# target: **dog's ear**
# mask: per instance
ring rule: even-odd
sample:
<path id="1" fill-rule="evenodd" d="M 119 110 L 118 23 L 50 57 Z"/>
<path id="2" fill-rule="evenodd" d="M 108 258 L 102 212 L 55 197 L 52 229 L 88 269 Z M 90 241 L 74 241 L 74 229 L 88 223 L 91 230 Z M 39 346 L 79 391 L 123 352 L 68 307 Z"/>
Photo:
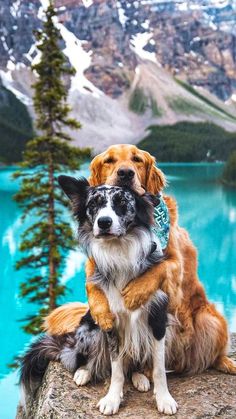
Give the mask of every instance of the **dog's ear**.
<path id="1" fill-rule="evenodd" d="M 155 195 L 151 194 L 152 193 L 145 192 L 145 194 L 141 196 L 143 197 L 151 203 L 153 207 L 155 207 L 159 205 L 160 201 L 160 196 L 159 194 Z"/>
<path id="2" fill-rule="evenodd" d="M 64 175 L 62 175 L 58 177 L 58 182 L 62 189 L 72 202 L 72 206 L 74 214 L 78 216 L 79 218 L 84 217 L 85 209 L 85 204 L 87 196 L 89 185 L 89 184 L 86 178 L 83 178 L 77 179 L 73 177 Z"/>
<path id="3" fill-rule="evenodd" d="M 89 186 L 89 184 L 86 178 L 83 178 L 77 179 L 73 177 L 64 175 L 62 175 L 58 177 L 59 186 L 60 185 L 62 189 L 68 197 L 72 200 L 76 197 L 81 196 L 87 195 L 87 190 Z"/>
<path id="4" fill-rule="evenodd" d="M 147 193 L 143 194 L 145 195 L 140 196 L 137 194 L 135 199 L 136 201 L 136 219 L 137 217 L 138 224 L 142 224 L 147 227 L 148 227 L 153 224 L 154 224 L 154 205 L 152 199 L 151 200 L 152 195 Z"/>
<path id="5" fill-rule="evenodd" d="M 146 186 L 146 191 L 154 195 L 158 194 L 166 185 L 166 181 L 165 177 L 163 173 L 160 169 L 156 167 L 156 163 L 155 158 L 148 153 L 148 152 L 144 151 L 143 153 L 144 153 L 146 164 L 146 183 L 145 188 Z"/>
<path id="6" fill-rule="evenodd" d="M 89 182 L 91 186 L 99 186 L 101 183 L 101 177 L 102 165 L 102 161 L 101 154 L 99 155 L 97 155 L 92 161 L 90 165 L 90 173 Z"/>

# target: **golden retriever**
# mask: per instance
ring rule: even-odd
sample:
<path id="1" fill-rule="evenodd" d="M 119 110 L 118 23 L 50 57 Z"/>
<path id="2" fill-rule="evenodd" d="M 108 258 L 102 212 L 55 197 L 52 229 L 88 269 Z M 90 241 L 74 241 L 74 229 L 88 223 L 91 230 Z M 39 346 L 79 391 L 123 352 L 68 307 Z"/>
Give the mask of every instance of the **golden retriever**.
<path id="1" fill-rule="evenodd" d="M 207 299 L 205 292 L 197 276 L 197 252 L 189 237 L 187 231 L 178 225 L 178 214 L 176 202 L 172 197 L 163 196 L 169 211 L 171 224 L 169 242 L 165 252 L 165 260 L 130 282 L 123 291 L 124 302 L 128 309 L 134 310 L 143 305 L 157 289 L 163 290 L 169 297 L 169 311 L 177 321 L 167 329 L 166 366 L 177 372 L 195 373 L 211 367 L 227 373 L 236 374 L 236 364 L 227 356 L 229 337 L 226 320 Z M 135 145 L 117 145 L 109 147 L 106 151 L 95 157 L 91 163 L 91 175 L 89 180 L 91 185 L 96 186 L 104 183 L 112 185 L 126 185 L 131 187 L 141 194 L 145 191 L 155 194 L 160 193 L 165 185 L 165 177 L 161 170 L 156 167 L 154 158 L 147 152 L 140 150 Z M 53 311 L 47 318 L 44 326 L 49 334 L 59 334 L 72 331 L 78 324 L 87 307 L 78 303 L 71 305 L 65 305 Z M 108 302 L 103 292 L 95 285 L 88 283 L 87 290 L 90 310 L 95 321 L 105 330 L 111 328 L 113 323 L 113 315 L 110 310 Z M 92 275 L 95 269 L 93 260 L 89 260 L 86 267 L 87 278 Z"/>

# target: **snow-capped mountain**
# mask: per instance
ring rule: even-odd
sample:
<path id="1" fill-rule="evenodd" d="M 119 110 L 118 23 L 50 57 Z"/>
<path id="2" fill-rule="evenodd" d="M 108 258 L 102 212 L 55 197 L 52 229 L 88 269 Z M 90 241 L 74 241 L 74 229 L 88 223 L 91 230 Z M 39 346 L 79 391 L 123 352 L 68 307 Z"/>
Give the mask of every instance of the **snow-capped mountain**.
<path id="1" fill-rule="evenodd" d="M 109 142 L 136 141 L 141 138 L 147 125 L 155 119 L 160 123 L 172 123 L 182 119 L 201 120 L 205 118 L 223 124 L 227 129 L 236 130 L 233 121 L 222 119 L 213 112 L 200 111 L 199 96 L 191 95 L 175 78 L 180 79 L 196 87 L 204 95 L 219 106 L 226 107 L 218 99 L 231 102 L 236 96 L 236 0 L 178 0 L 172 1 L 146 0 L 54 0 L 58 11 L 57 26 L 61 33 L 64 43 L 63 47 L 69 61 L 76 69 L 76 74 L 71 81 L 69 100 L 73 107 L 74 114 L 78 115 L 84 126 L 78 135 L 81 141 L 86 137 L 86 142 L 101 149 Z M 33 30 L 42 26 L 43 10 L 47 5 L 47 0 L 1 0 L 0 7 L 0 76 L 4 85 L 10 89 L 30 108 L 32 76 L 30 69 L 31 63 L 39 59 L 35 44 Z M 135 89 L 141 91 L 147 102 L 143 114 L 132 112 L 130 105 Z M 171 96 L 176 96 L 176 92 L 187 101 L 195 104 L 191 115 L 170 105 Z M 150 111 L 153 100 L 159 111 L 154 114 Z M 228 113 L 235 113 L 232 107 Z M 151 81 L 144 78 L 151 77 Z M 164 78 L 166 83 L 161 83 Z"/>

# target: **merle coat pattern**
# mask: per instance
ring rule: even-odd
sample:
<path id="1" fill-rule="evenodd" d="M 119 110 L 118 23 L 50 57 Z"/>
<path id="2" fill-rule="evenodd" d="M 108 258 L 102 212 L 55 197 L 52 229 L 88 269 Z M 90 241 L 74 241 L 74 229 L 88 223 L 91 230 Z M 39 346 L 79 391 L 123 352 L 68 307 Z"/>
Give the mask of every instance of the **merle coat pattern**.
<path id="1" fill-rule="evenodd" d="M 167 296 L 161 291 L 157 291 L 146 305 L 146 306 L 130 313 L 123 304 L 121 292 L 128 282 L 162 260 L 163 256 L 160 244 L 152 234 L 150 227 L 153 221 L 153 207 L 156 197 L 146 194 L 142 197 L 125 187 L 109 186 L 90 187 L 85 179 L 78 180 L 67 176 L 60 176 L 59 183 L 72 202 L 74 215 L 78 222 L 78 233 L 79 243 L 89 257 L 93 257 L 96 262 L 96 272 L 89 280 L 99 285 L 106 294 L 112 311 L 116 318 L 114 330 L 103 332 L 94 322 L 89 311 L 82 319 L 75 332 L 58 337 L 45 335 L 33 344 L 23 359 L 21 373 L 21 381 L 27 393 L 36 391 L 49 360 L 58 360 L 68 369 L 74 373 L 74 379 L 77 385 L 83 385 L 92 380 L 99 380 L 106 377 L 111 373 L 111 382 L 108 394 L 97 404 L 103 414 L 113 414 L 117 412 L 123 395 L 123 387 L 125 374 L 131 371 L 133 384 L 144 392 L 149 388 L 149 381 L 142 373 L 146 366 L 153 366 L 154 389 L 158 410 L 170 414 L 176 413 L 177 406 L 167 389 L 164 360 L 164 341 L 167 319 Z"/>

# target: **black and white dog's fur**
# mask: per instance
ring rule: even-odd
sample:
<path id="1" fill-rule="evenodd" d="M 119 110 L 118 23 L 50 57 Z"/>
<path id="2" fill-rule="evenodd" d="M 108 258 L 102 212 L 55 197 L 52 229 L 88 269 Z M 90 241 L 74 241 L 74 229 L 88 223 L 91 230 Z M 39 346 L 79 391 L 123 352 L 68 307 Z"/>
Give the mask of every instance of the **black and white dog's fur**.
<path id="1" fill-rule="evenodd" d="M 109 332 L 103 332 L 94 322 L 89 312 L 84 316 L 75 332 L 61 336 L 44 336 L 34 343 L 23 358 L 21 372 L 21 383 L 26 394 L 37 390 L 49 360 L 57 360 L 74 373 L 74 380 L 78 386 L 84 385 L 90 381 L 108 377 L 111 370 L 111 382 L 107 395 L 99 401 L 98 406 L 101 413 L 108 415 L 118 412 L 123 393 L 124 376 L 131 371 L 133 385 L 140 391 L 146 391 L 151 387 L 148 378 L 142 373 L 145 367 L 153 367 L 154 392 L 158 410 L 168 414 L 176 414 L 177 404 L 168 391 L 165 368 L 165 336 L 167 317 L 167 297 L 160 289 L 145 306 L 132 312 L 125 308 L 121 292 L 129 282 L 155 264 L 160 262 L 163 256 L 160 244 L 153 235 L 150 228 L 153 217 L 153 206 L 156 198 L 146 194 L 142 197 L 127 188 L 108 186 L 90 187 L 85 178 L 79 180 L 66 176 L 60 176 L 59 183 L 72 202 L 74 213 L 79 223 L 78 234 L 80 244 L 89 256 L 94 258 L 96 265 L 96 273 L 89 280 L 95 282 L 106 294 L 111 310 L 115 316 L 115 327 Z"/>

